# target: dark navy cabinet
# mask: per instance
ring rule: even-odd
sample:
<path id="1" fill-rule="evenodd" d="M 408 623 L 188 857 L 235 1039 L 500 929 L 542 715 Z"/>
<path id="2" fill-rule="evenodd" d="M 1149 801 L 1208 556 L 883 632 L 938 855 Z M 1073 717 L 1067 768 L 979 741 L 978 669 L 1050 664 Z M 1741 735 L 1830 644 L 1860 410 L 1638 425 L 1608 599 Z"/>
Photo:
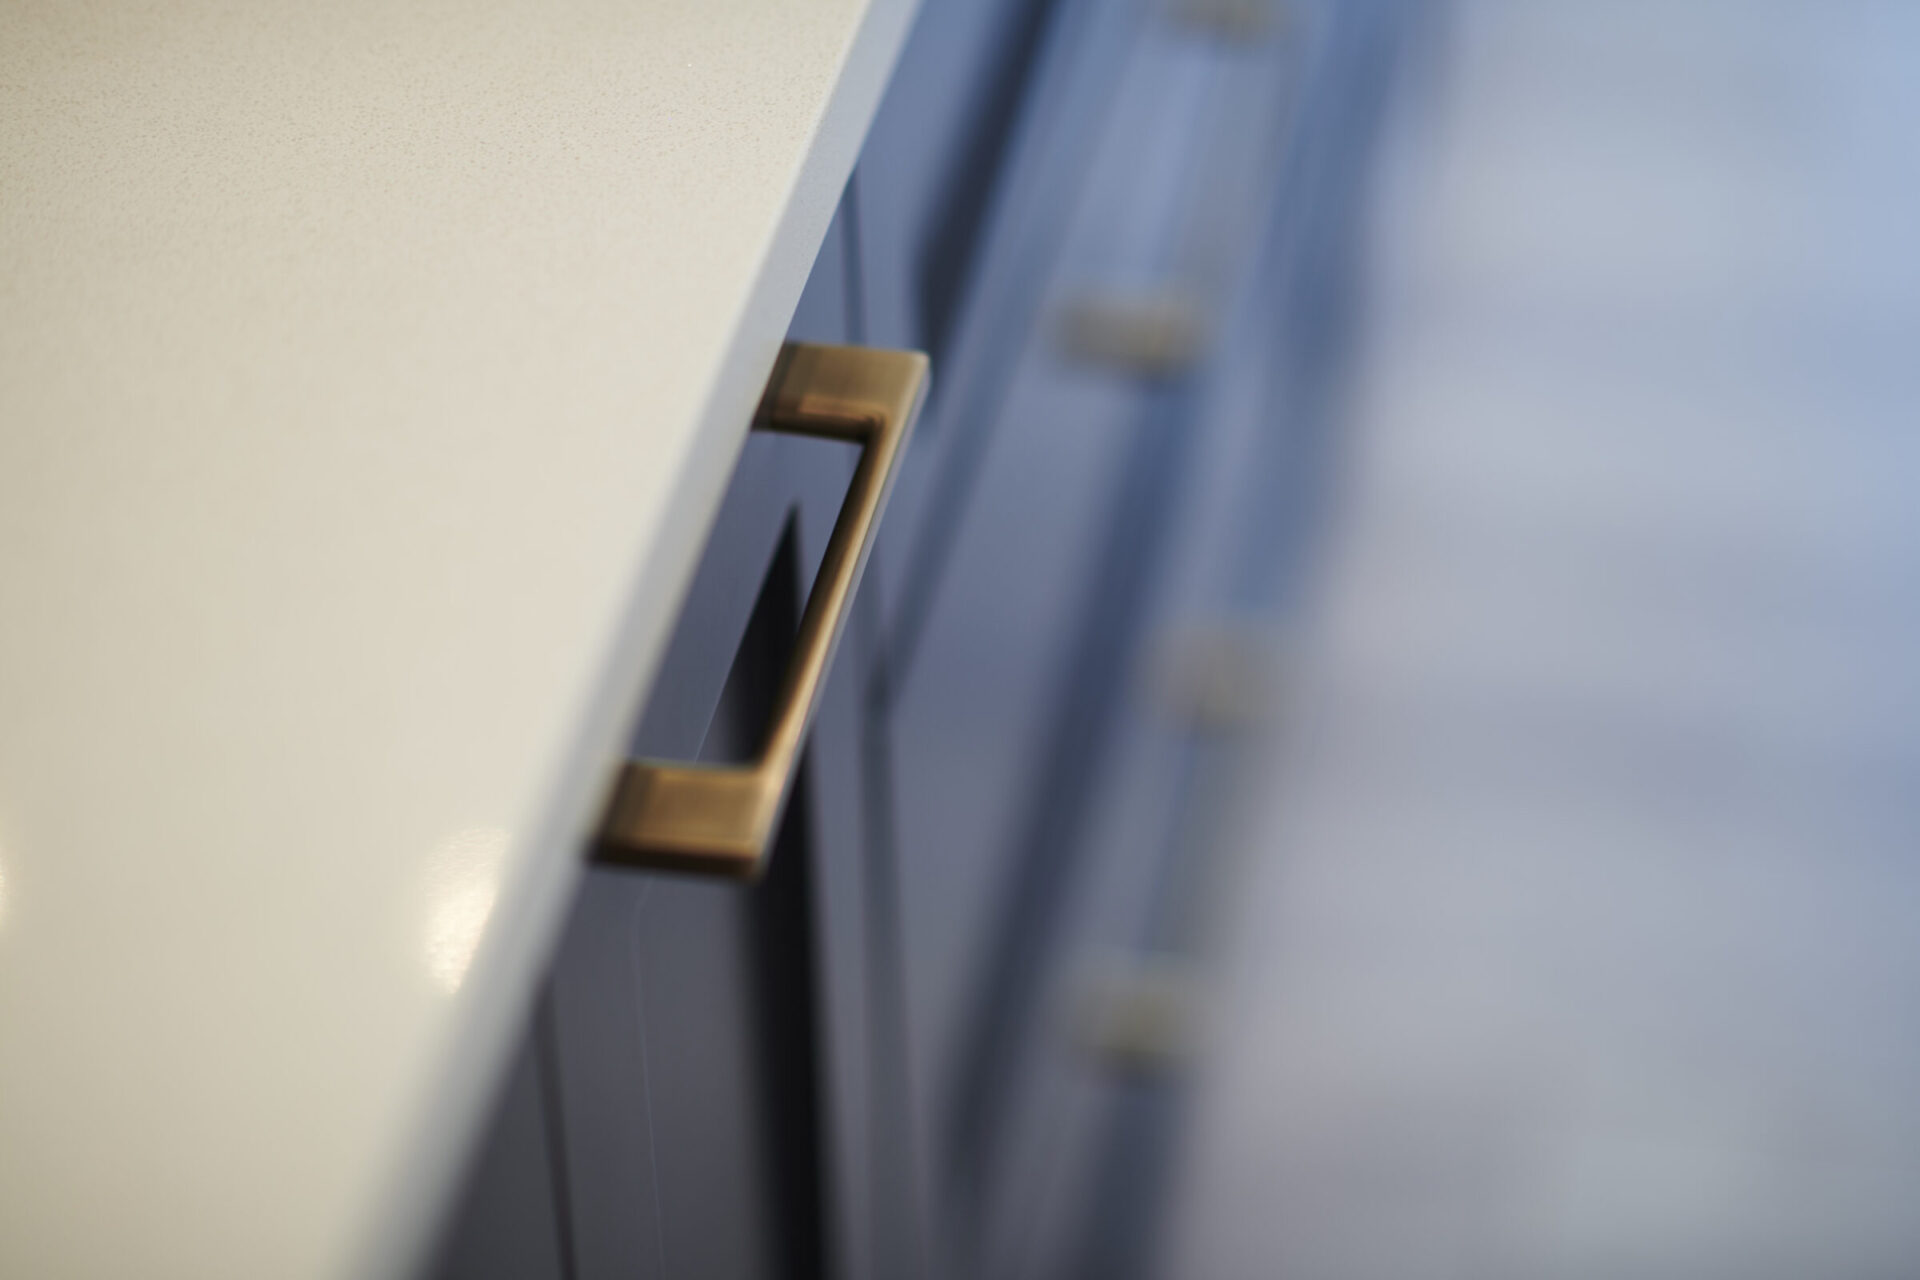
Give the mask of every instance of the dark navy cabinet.
<path id="1" fill-rule="evenodd" d="M 1351 35 L 1392 6 L 1140 0 L 927 0 L 792 323 L 795 339 L 930 350 L 934 383 L 835 665 L 768 875 L 752 887 L 606 869 L 590 871 L 438 1260 L 444 1277 L 980 1277 L 1148 1274 L 1153 1216 L 1178 1123 L 1177 1093 L 1153 1084 L 1179 1050 L 1106 1033 L 1132 999 L 1164 997 L 1188 935 L 1217 719 L 1181 680 L 1181 647 L 1234 608 L 1248 556 L 1283 556 L 1302 462 L 1300 332 L 1335 219 L 1353 212 L 1328 195 L 1355 171 L 1351 78 L 1378 75 Z M 752 433 L 633 740 L 637 754 L 726 760 L 756 742 L 854 460 L 848 446 Z"/>
<path id="2" fill-rule="evenodd" d="M 443 1250 L 441 1273 L 450 1276 L 801 1277 L 898 1274 L 874 1262 L 874 1133 L 890 1126 L 868 1112 L 877 1090 L 867 1021 L 873 876 L 865 858 L 857 702 L 864 642 L 857 625 L 842 645 L 765 877 L 750 885 L 599 867 L 587 871 L 521 1054 Z M 755 750 L 792 649 L 794 628 L 856 460 L 851 445 L 750 432 L 649 701 L 633 732 L 635 756 L 743 761 Z M 792 327 L 798 340 L 846 341 L 852 233 L 844 214 L 831 228 Z"/>

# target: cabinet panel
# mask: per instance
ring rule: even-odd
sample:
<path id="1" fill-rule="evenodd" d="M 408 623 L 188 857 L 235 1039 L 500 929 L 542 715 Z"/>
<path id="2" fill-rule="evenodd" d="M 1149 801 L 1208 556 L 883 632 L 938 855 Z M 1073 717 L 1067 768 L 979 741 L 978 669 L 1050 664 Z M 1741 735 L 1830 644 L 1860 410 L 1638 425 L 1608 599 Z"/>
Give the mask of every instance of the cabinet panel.
<path id="1" fill-rule="evenodd" d="M 1200 408 L 1221 333 L 1271 215 L 1290 123 L 1285 107 L 1296 47 L 1277 25 L 1228 33 L 1190 13 L 1112 8 L 1062 13 L 1078 35 L 1061 73 L 1078 87 L 1062 109 L 1095 125 L 1059 169 L 1084 171 L 1078 189 L 1047 188 L 1062 223 L 1044 255 L 1016 213 L 981 265 L 980 291 L 957 336 L 935 456 L 928 513 L 899 529 L 912 538 L 888 645 L 890 759 L 906 933 L 918 1123 L 941 1221 L 935 1237 L 960 1274 L 1012 1274 L 1030 1264 L 1033 1236 L 1057 1191 L 1075 1199 L 1089 1168 L 1056 1157 L 1086 1145 L 1062 1120 L 1100 1102 L 1068 1042 L 1069 976 L 1102 946 L 1127 946 L 1166 839 L 1110 842 L 1104 819 L 1118 808 L 1165 832 L 1172 779 L 1118 758 L 1151 710 L 1139 704 L 1141 656 L 1161 614 L 1168 559 L 1195 500 L 1191 485 L 1214 420 Z M 966 381 L 975 361 L 1013 371 L 995 396 Z M 964 493 L 934 516 L 958 465 L 974 469 Z M 953 522 L 943 557 L 923 554 L 940 517 Z M 993 301 L 1020 313 L 996 326 Z M 1111 781 L 1124 767 L 1132 789 L 1116 793 Z"/>
<path id="2" fill-rule="evenodd" d="M 1258 680 L 1270 658 L 1236 621 L 1249 609 L 1248 575 L 1270 584 L 1296 582 L 1302 542 L 1327 479 L 1322 402 L 1338 359 L 1341 312 L 1328 299 L 1348 296 L 1348 247 L 1366 150 L 1368 105 L 1379 92 L 1380 10 L 1299 6 L 1279 39 L 1233 42 L 1232 64 L 1214 72 L 1198 135 L 1208 140 L 1172 260 L 1198 282 L 1216 317 L 1205 355 L 1152 409 L 1184 441 L 1175 481 L 1182 493 L 1163 513 L 1160 580 L 1144 602 L 1125 698 L 1104 727 L 1105 759 L 1089 790 L 1084 878 L 1059 914 L 1051 968 L 1037 977 L 1033 1034 L 1005 1074 L 1007 1143 L 993 1181 L 1003 1225 L 985 1273 L 1008 1277 L 1153 1275 L 1157 1225 L 1184 1118 L 1186 1049 L 1178 1034 L 1182 1008 L 1191 1017 L 1204 978 L 1207 919 L 1233 873 L 1214 829 L 1225 791 L 1234 784 L 1235 737 L 1252 727 L 1273 692 Z M 1232 135 L 1225 126 L 1264 100 L 1275 127 Z M 1143 1040 L 1126 1019 L 1149 1006 L 1157 1031 Z"/>
<path id="3" fill-rule="evenodd" d="M 447 1280 L 480 1280 L 484 1277 L 513 1276 L 534 1280 L 561 1280 L 572 1273 L 568 1241 L 559 1227 L 566 1200 L 554 1182 L 556 1161 L 562 1158 L 550 1127 L 551 1076 L 541 1051 L 552 1043 L 529 1035 L 520 1048 L 461 1204 L 454 1210 L 462 1228 L 449 1237 L 436 1271 Z"/>
<path id="4" fill-rule="evenodd" d="M 808 957 L 806 804 L 791 805 L 766 879 L 752 887 L 598 869 L 589 873 L 552 976 L 562 1105 L 568 1139 L 579 1275 L 804 1276 L 820 1273 L 813 1013 L 812 966 Z M 789 539 L 777 551 L 698 756 L 722 762 L 750 752 L 775 691 L 796 617 L 797 568 Z M 663 734 L 656 723 L 637 745 L 658 752 Z"/>
<path id="5" fill-rule="evenodd" d="M 1122 77 L 1124 52 L 1148 0 L 1059 0 L 1019 12 L 1033 41 L 994 172 L 964 257 L 965 265 L 938 347 L 929 401 L 897 487 L 893 511 L 875 550 L 873 568 L 886 617 L 883 663 L 897 662 L 917 643 L 970 503 L 981 463 L 1040 317 L 1041 295 L 1052 277 L 1083 182 L 1090 148 Z M 896 78 L 903 114 L 879 120 L 856 177 L 861 221 L 868 340 L 881 345 L 910 345 L 930 340 L 919 315 L 917 263 L 934 232 L 928 220 L 933 158 L 915 141 L 922 129 L 911 113 L 921 105 L 905 85 L 939 83 L 942 46 L 915 40 Z M 965 0 L 934 0 L 923 13 L 923 23 L 965 6 Z"/>
<path id="6" fill-rule="evenodd" d="M 488 1241 L 545 1227 L 560 1272 L 582 1276 L 795 1276 L 872 1274 L 874 1183 L 869 1102 L 867 887 L 859 793 L 856 636 L 843 645 L 766 876 L 751 886 L 598 868 L 587 872 L 558 952 L 526 1056 L 540 1087 L 514 1082 L 441 1256 L 441 1275 L 529 1275 L 518 1258 Z M 757 747 L 787 663 L 800 610 L 856 462 L 851 445 L 750 432 L 632 742 L 636 755 L 717 760 L 745 759 Z M 843 217 L 829 233 L 792 329 L 798 339 L 845 341 L 852 227 Z M 549 1129 L 541 1166 L 531 1164 L 530 1115 Z"/>
<path id="7" fill-rule="evenodd" d="M 960 294 L 973 275 L 989 210 L 998 189 L 1004 161 L 1040 67 L 1044 36 L 1060 0 L 925 0 L 861 155 L 857 193 L 865 265 L 869 342 L 925 349 L 940 363 Z"/>

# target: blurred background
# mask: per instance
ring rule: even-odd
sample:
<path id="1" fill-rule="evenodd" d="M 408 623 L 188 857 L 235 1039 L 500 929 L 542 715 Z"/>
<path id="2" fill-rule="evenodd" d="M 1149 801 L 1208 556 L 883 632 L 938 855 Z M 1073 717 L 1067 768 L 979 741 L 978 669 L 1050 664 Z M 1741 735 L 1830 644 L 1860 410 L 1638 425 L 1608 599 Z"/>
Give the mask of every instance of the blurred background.
<path id="1" fill-rule="evenodd" d="M 951 327 L 934 432 L 978 432 L 927 472 L 968 478 L 953 506 L 987 531 L 956 544 L 935 601 L 915 603 L 930 558 L 901 557 L 890 731 L 908 742 L 893 780 L 907 931 L 938 949 L 905 975 L 935 1271 L 968 1275 L 1360 1278 L 1910 1276 L 1920 1260 L 1920 252 L 1920 7 L 1895 0 L 1491 0 L 1029 6 L 986 40 L 1033 39 L 1043 78 L 1020 99 L 1031 135 L 998 177 L 999 246 L 1020 263 L 997 304 L 991 275 Z M 1006 389 L 988 406 L 956 404 L 969 374 L 966 322 L 1000 305 L 978 342 L 1018 346 Z M 965 6 L 931 4 L 908 57 L 953 62 Z"/>
<path id="2" fill-rule="evenodd" d="M 1325 423 L 1336 459 L 1315 477 L 1329 497 L 1305 557 L 1312 585 L 1266 615 L 1287 636 L 1282 709 L 1242 768 L 1232 833 L 1236 901 L 1219 918 L 1211 1052 L 1188 1077 L 1194 1117 L 1164 1274 L 1186 1276 L 1894 1276 L 1920 1273 L 1920 842 L 1920 436 L 1920 254 L 1920 8 L 1902 3 L 1543 3 L 1485 0 L 1398 14 L 1402 42 L 1363 211 L 1354 323 Z"/>

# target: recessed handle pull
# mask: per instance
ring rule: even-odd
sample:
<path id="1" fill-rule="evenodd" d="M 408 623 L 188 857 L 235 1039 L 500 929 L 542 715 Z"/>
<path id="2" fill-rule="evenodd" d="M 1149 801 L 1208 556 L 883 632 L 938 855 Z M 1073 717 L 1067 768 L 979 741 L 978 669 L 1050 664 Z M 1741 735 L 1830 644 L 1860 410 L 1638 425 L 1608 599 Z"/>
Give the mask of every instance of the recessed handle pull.
<path id="1" fill-rule="evenodd" d="M 863 449 L 801 618 L 793 654 L 762 749 L 751 764 L 730 766 L 634 759 L 623 766 L 596 844 L 596 861 L 635 868 L 685 871 L 725 878 L 754 878 L 763 870 L 840 637 L 927 383 L 929 362 L 923 353 L 789 343 L 782 350 L 753 422 L 753 428 L 857 443 Z"/>

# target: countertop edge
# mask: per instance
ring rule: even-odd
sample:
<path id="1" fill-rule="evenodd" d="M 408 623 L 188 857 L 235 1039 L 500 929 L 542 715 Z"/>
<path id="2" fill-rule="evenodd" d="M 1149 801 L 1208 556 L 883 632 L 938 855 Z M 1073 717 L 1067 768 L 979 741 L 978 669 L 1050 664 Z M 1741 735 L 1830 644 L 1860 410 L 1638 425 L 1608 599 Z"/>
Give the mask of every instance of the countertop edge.
<path id="1" fill-rule="evenodd" d="M 695 437 L 657 536 L 642 548 L 623 618 L 605 649 L 567 751 L 553 766 L 545 811 L 528 839 L 520 876 L 507 880 L 476 958 L 465 1004 L 423 1098 L 407 1111 L 417 1122 L 396 1136 L 385 1175 L 371 1191 L 359 1249 L 345 1260 L 344 1275 L 413 1277 L 427 1260 L 459 1189 L 458 1174 L 484 1135 L 483 1124 L 586 865 L 580 852 L 595 827 L 610 773 L 635 709 L 654 678 L 749 427 L 749 421 L 917 11 L 918 0 L 875 0 L 849 43 L 837 81 L 785 203 L 783 216 L 762 255 L 754 286 L 709 381 Z"/>

